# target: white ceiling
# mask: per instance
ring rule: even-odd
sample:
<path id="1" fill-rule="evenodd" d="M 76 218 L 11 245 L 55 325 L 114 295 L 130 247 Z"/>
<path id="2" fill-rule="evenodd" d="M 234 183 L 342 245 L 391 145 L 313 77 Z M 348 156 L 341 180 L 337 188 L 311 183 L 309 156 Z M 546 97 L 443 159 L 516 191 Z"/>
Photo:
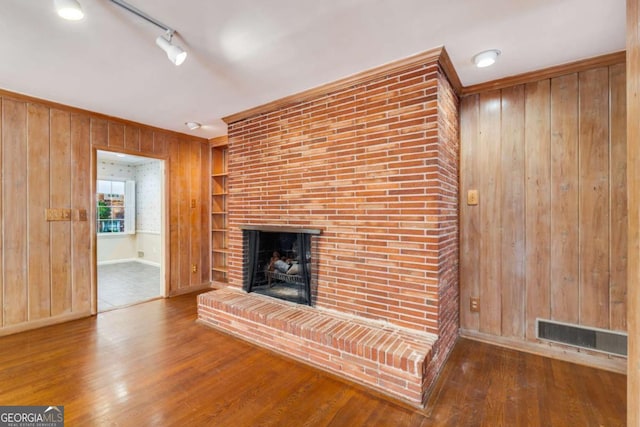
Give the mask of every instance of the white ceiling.
<path id="1" fill-rule="evenodd" d="M 78 22 L 64 21 L 56 16 L 52 0 L 1 0 L 0 11 L 0 88 L 158 127 L 207 138 L 227 133 L 222 117 L 442 45 L 446 47 L 464 86 L 616 51 L 625 48 L 625 0 L 233 0 L 127 0 L 131 4 L 178 31 L 174 41 L 189 52 L 184 64 L 176 68 L 154 42 L 163 31 L 107 0 L 80 0 L 86 17 Z M 497 64 L 487 69 L 476 69 L 470 61 L 474 53 L 494 47 L 503 51 Z M 204 123 L 203 128 L 191 132 L 184 124 L 187 120 Z"/>

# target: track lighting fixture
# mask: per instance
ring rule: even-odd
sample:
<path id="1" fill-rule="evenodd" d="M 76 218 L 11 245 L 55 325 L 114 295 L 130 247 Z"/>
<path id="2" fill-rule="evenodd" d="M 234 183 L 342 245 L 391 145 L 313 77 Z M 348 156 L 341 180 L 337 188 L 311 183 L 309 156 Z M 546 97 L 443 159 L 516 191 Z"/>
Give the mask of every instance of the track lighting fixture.
<path id="1" fill-rule="evenodd" d="M 165 51 L 170 61 L 176 65 L 180 65 L 185 61 L 187 54 L 181 47 L 172 43 L 172 39 L 176 31 L 170 27 L 157 20 L 140 10 L 122 0 L 109 0 L 113 3 L 149 22 L 165 30 L 165 35 L 162 35 L 156 38 L 156 44 Z"/>
<path id="2" fill-rule="evenodd" d="M 58 15 L 64 19 L 69 20 L 75 21 L 80 20 L 84 17 L 84 14 L 80 4 L 77 0 L 54 0 L 54 5 L 56 9 Z"/>
<path id="3" fill-rule="evenodd" d="M 162 49 L 166 52 L 168 58 L 172 62 L 177 66 L 181 65 L 187 57 L 187 53 L 180 47 L 171 43 L 173 33 L 167 31 L 166 37 L 161 35 L 156 40 L 156 44 Z"/>

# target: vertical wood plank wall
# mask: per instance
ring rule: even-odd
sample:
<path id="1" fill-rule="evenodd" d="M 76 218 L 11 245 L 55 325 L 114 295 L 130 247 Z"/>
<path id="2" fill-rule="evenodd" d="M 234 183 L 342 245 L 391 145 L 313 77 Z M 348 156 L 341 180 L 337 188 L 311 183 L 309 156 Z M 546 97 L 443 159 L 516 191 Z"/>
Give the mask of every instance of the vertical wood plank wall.
<path id="1" fill-rule="evenodd" d="M 461 329 L 509 339 L 534 341 L 536 317 L 620 331 L 626 330 L 626 150 L 625 64 L 617 64 L 467 96 L 461 100 L 461 223 Z M 479 190 L 479 206 L 469 206 L 466 202 L 467 190 Z M 470 311 L 470 297 L 480 298 L 480 313 Z"/>
<path id="2" fill-rule="evenodd" d="M 124 122 L 89 113 L 3 92 L 0 96 L 0 162 L 3 179 L 0 188 L 0 225 L 3 229 L 0 244 L 0 335 L 90 314 L 91 310 L 92 233 L 95 233 L 91 161 L 93 148 L 147 155 L 166 160 L 170 225 L 167 234 L 170 238 L 169 263 L 166 267 L 170 281 L 169 295 L 187 292 L 209 285 L 208 199 L 209 150 L 207 140 Z M 44 213 L 47 208 L 72 208 L 72 221 L 47 222 Z M 89 221 L 79 221 L 78 209 L 86 209 Z M 192 265 L 198 268 L 192 273 Z"/>
<path id="3" fill-rule="evenodd" d="M 627 114 L 626 119 L 627 135 L 628 219 L 628 279 L 627 283 L 628 309 L 627 313 L 629 340 L 627 381 L 627 426 L 632 427 L 640 427 L 640 0 L 627 0 L 626 28 L 627 34 L 626 96 L 627 104 Z"/>

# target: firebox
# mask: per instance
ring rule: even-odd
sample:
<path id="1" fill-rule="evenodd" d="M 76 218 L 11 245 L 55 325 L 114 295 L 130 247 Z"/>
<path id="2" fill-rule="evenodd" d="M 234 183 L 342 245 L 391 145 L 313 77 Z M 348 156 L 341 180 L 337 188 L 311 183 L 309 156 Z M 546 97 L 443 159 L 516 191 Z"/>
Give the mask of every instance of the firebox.
<path id="1" fill-rule="evenodd" d="M 314 229 L 274 226 L 241 226 L 243 233 L 243 288 L 247 293 L 254 292 L 299 304 L 312 305 L 311 287 L 312 255 L 312 236 L 320 234 L 320 230 Z"/>

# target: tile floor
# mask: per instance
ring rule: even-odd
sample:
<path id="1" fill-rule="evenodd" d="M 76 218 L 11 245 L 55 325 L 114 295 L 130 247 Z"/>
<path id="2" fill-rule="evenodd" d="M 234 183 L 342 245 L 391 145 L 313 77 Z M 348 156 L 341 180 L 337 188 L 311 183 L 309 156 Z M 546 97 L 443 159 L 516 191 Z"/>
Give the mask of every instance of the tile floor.
<path id="1" fill-rule="evenodd" d="M 101 265 L 98 266 L 98 311 L 100 312 L 156 298 L 160 296 L 160 268 L 145 264 L 136 262 L 128 262 L 124 263 Z"/>

